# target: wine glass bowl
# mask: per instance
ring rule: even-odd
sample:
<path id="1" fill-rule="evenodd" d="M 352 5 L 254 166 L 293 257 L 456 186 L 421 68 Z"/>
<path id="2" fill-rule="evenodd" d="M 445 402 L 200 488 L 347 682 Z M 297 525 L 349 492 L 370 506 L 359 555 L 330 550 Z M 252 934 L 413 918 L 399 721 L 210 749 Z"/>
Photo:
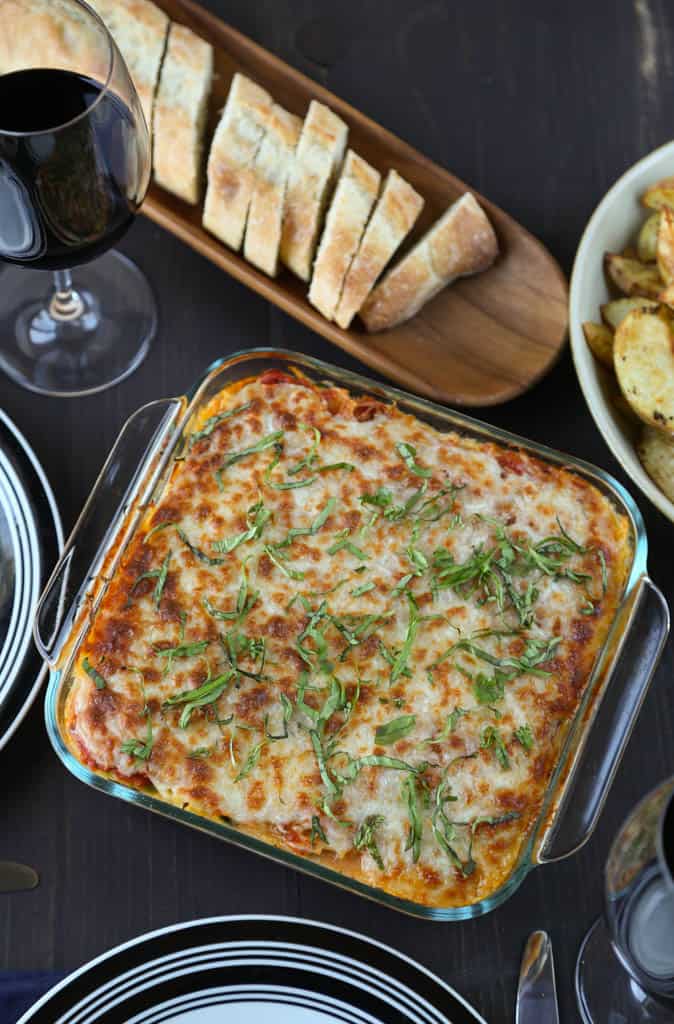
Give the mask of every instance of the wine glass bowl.
<path id="1" fill-rule="evenodd" d="M 579 955 L 576 976 L 577 994 L 583 1020 L 591 1024 L 612 1020 L 645 1021 L 660 1024 L 674 1020 L 674 783 L 674 777 L 662 783 L 643 799 L 627 818 L 612 845 L 605 869 L 605 916 L 594 925 L 584 942 Z"/>
<path id="2" fill-rule="evenodd" d="M 83 0 L 3 0 L 0 27 L 0 260 L 9 266 L 0 274 L 0 318 L 5 320 L 0 366 L 23 386 L 48 394 L 73 395 L 101 390 L 128 375 L 144 357 L 157 327 L 154 298 L 143 275 L 128 259 L 108 250 L 127 232 L 146 193 L 151 171 L 151 140 L 137 93 L 119 51 L 100 18 Z M 69 270 L 79 266 L 74 283 Z"/>

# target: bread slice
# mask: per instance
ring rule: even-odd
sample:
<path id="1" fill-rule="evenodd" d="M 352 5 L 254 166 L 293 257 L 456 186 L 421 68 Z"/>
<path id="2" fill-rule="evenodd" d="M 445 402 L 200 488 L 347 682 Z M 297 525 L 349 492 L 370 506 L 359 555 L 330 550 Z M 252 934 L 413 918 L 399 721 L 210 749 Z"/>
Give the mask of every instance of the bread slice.
<path id="1" fill-rule="evenodd" d="M 393 255 L 412 228 L 424 204 L 423 198 L 394 169 L 387 174 L 382 192 L 362 238 L 360 246 L 346 276 L 341 298 L 334 318 L 339 326 L 346 329 L 360 308 Z"/>
<path id="2" fill-rule="evenodd" d="M 153 126 L 153 105 L 169 28 L 169 17 L 150 0 L 90 0 L 91 4 L 104 22 L 112 35 L 127 66 L 139 97 L 148 127 L 152 132 Z"/>
<path id="3" fill-rule="evenodd" d="M 247 260 L 272 277 L 276 276 L 278 269 L 284 202 L 287 180 L 302 127 L 302 120 L 274 103 L 262 142 L 256 156 L 253 168 L 254 186 L 248 216 L 244 245 L 244 255 Z"/>
<path id="4" fill-rule="evenodd" d="M 208 185 L 204 207 L 203 226 L 236 251 L 241 248 L 254 184 L 253 166 L 270 118 L 273 102 L 269 94 L 252 80 L 237 72 L 234 76 L 223 114 L 215 133 L 208 161 Z"/>
<path id="5" fill-rule="evenodd" d="M 347 125 L 327 107 L 315 100 L 310 104 L 302 129 L 293 166 L 290 171 L 286 193 L 280 255 L 282 262 L 304 281 L 309 281 L 314 256 L 326 205 L 344 157 L 348 132 Z"/>
<path id="6" fill-rule="evenodd" d="M 191 204 L 197 204 L 201 197 L 203 186 L 203 161 L 204 139 L 213 72 L 213 47 L 184 26 L 172 22 L 155 103 L 154 122 L 154 177 L 158 184 Z"/>
<path id="7" fill-rule="evenodd" d="M 498 243 L 490 222 L 471 193 L 466 193 L 454 203 L 417 244 L 384 276 L 363 305 L 360 315 L 368 331 L 373 332 L 390 328 L 413 317 L 424 304 L 457 277 L 473 274 L 487 269 L 494 261 L 498 253 Z"/>
<path id="8" fill-rule="evenodd" d="M 340 299 L 345 278 L 361 240 L 367 222 L 378 195 L 381 179 L 380 174 L 353 151 L 349 150 L 327 214 L 324 231 L 319 245 L 308 295 L 309 300 L 327 319 L 333 319 Z"/>

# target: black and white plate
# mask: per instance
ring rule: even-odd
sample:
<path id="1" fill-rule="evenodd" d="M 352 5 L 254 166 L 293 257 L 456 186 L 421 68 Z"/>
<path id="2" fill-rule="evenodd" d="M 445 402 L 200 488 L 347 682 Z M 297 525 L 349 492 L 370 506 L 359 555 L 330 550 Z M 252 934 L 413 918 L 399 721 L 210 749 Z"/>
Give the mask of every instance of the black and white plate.
<path id="1" fill-rule="evenodd" d="M 166 928 L 135 939 L 100 957 L 65 979 L 25 1014 L 17 1024 L 160 1024 L 222 1024 L 223 1020 L 239 1024 L 474 1024 L 484 1020 L 451 988 L 416 962 L 363 935 L 317 922 L 285 917 L 243 916 L 208 919 Z"/>
<path id="2" fill-rule="evenodd" d="M 8 742 L 28 710 L 38 691 L 44 675 L 43 665 L 32 639 L 33 614 L 40 594 L 59 555 L 63 541 L 61 522 L 52 491 L 41 465 L 27 441 L 6 414 L 0 410 L 0 750 Z"/>

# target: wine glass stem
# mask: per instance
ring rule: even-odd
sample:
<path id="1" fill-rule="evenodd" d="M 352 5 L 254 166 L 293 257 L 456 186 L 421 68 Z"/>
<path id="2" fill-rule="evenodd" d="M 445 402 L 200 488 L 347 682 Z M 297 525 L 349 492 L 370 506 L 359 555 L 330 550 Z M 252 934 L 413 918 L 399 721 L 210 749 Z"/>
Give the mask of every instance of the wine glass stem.
<path id="1" fill-rule="evenodd" d="M 72 276 L 69 269 L 54 271 L 53 275 L 55 289 L 50 302 L 49 311 L 53 319 L 62 322 L 76 320 L 83 311 L 84 305 L 81 297 L 73 287 Z"/>

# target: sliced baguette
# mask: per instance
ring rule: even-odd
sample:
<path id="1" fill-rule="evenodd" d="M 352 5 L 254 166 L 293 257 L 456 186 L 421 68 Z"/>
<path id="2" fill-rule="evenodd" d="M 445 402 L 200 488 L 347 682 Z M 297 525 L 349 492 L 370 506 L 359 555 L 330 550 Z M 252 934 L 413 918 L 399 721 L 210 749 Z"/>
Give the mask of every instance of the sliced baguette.
<path id="1" fill-rule="evenodd" d="M 148 127 L 153 131 L 153 106 L 169 28 L 169 17 L 150 0 L 91 0 L 91 4 L 104 22 L 115 40 L 129 71 L 140 100 Z"/>
<path id="2" fill-rule="evenodd" d="M 293 165 L 290 171 L 286 193 L 280 255 L 283 263 L 304 281 L 309 281 L 314 256 L 324 213 L 332 186 L 337 176 L 344 157 L 348 132 L 347 125 L 325 105 L 313 100 L 310 105 L 303 125 Z"/>
<path id="3" fill-rule="evenodd" d="M 272 277 L 276 276 L 278 269 L 284 202 L 287 180 L 302 127 L 302 120 L 274 103 L 261 145 L 258 150 L 253 168 L 254 186 L 248 215 L 244 246 L 244 255 L 247 260 Z"/>
<path id="4" fill-rule="evenodd" d="M 484 271 L 493 263 L 498 253 L 498 244 L 491 224 L 471 193 L 464 193 L 431 228 L 418 244 L 397 263 L 374 289 L 359 312 L 368 331 L 375 332 L 395 326 L 413 317 L 424 304 L 456 278 Z"/>
<path id="5" fill-rule="evenodd" d="M 324 231 L 319 245 L 308 295 L 309 300 L 327 319 L 333 319 L 341 296 L 343 285 L 351 263 L 360 243 L 367 222 L 378 195 L 381 179 L 380 174 L 353 151 L 348 150 L 326 219 Z"/>
<path id="6" fill-rule="evenodd" d="M 387 175 L 382 192 L 362 238 L 360 246 L 346 276 L 341 298 L 334 317 L 339 326 L 346 329 L 365 301 L 380 275 L 404 239 L 411 230 L 424 204 L 423 198 L 394 169 Z"/>
<path id="7" fill-rule="evenodd" d="M 269 94 L 252 80 L 237 72 L 234 76 L 223 113 L 215 133 L 208 161 L 208 183 L 203 216 L 203 226 L 232 248 L 239 251 L 242 244 L 254 182 L 253 166 L 271 114 L 273 102 Z"/>
<path id="8" fill-rule="evenodd" d="M 155 103 L 154 124 L 154 177 L 159 185 L 190 203 L 197 204 L 201 197 L 203 186 L 203 154 L 208 105 L 213 73 L 213 47 L 184 26 L 172 22 Z"/>

